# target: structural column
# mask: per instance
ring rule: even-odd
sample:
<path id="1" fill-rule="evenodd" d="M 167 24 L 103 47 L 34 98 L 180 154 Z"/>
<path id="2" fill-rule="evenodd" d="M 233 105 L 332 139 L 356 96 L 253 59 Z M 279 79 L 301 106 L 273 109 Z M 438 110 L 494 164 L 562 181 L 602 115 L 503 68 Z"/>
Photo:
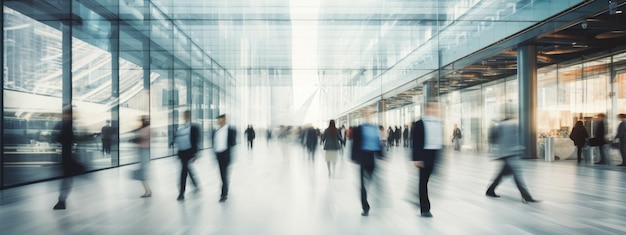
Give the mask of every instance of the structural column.
<path id="1" fill-rule="evenodd" d="M 437 101 L 438 90 L 437 83 L 435 80 L 430 80 L 423 83 L 423 99 L 424 97 L 423 103 L 423 107 L 430 101 Z"/>
<path id="2" fill-rule="evenodd" d="M 537 124 L 536 118 L 537 108 L 537 62 L 536 49 L 534 45 L 528 45 L 519 47 L 517 56 L 518 68 L 518 77 L 519 89 L 518 93 L 519 97 L 519 110 L 518 108 L 520 143 L 521 145 L 526 147 L 526 152 L 520 157 L 525 158 L 537 158 L 537 134 L 536 130 Z"/>
<path id="3" fill-rule="evenodd" d="M 120 66 L 120 60 L 119 26 L 119 21 L 114 19 L 111 23 L 111 36 L 110 40 L 111 60 L 111 96 L 112 100 L 110 113 L 111 127 L 115 132 L 112 142 L 111 161 L 111 166 L 119 166 L 119 143 L 120 145 L 119 136 L 120 136 L 119 129 L 119 96 L 119 88 Z"/>
<path id="4" fill-rule="evenodd" d="M 384 117 L 385 116 L 384 113 L 386 110 L 386 104 L 385 100 L 382 100 L 382 99 L 377 102 L 377 116 L 379 125 L 385 126 L 387 125 L 386 121 Z"/>

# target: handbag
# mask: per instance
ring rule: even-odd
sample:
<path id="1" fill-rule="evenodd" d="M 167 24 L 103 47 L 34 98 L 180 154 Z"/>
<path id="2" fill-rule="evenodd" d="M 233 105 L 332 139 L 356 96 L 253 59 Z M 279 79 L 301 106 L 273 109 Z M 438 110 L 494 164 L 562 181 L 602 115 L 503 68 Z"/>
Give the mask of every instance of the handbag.
<path id="1" fill-rule="evenodd" d="M 143 175 L 140 169 L 134 169 L 136 170 L 132 170 L 130 175 L 131 175 L 131 179 L 136 180 L 144 180 Z"/>

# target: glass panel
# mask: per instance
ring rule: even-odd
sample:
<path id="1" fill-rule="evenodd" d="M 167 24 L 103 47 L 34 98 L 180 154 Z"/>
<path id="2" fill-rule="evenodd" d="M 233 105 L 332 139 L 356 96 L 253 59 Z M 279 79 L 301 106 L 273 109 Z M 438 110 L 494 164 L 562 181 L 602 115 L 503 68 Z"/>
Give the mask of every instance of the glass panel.
<path id="1" fill-rule="evenodd" d="M 482 127 L 480 122 L 483 117 L 483 106 L 482 91 L 480 87 L 476 87 L 473 91 L 469 89 L 461 92 L 461 99 L 463 103 L 461 110 L 462 115 L 461 122 L 464 128 L 463 139 L 463 143 L 465 148 L 470 149 L 475 149 L 479 150 L 480 145 L 481 141 L 481 133 Z"/>
<path id="2" fill-rule="evenodd" d="M 7 186 L 60 176 L 61 150 L 60 146 L 53 138 L 55 124 L 61 121 L 62 67 L 62 32 L 58 29 L 37 21 L 8 7 L 4 7 L 4 81 L 3 120 L 4 134 L 2 143 L 4 167 L 3 172 L 4 186 Z M 61 25 L 57 22 L 46 22 L 53 25 Z"/>
<path id="3" fill-rule="evenodd" d="M 111 111 L 117 106 L 117 102 L 113 95 L 113 89 L 111 42 L 110 35 L 111 23 L 77 1 L 73 1 L 73 13 L 83 19 L 82 24 L 73 26 L 72 53 L 72 103 L 74 107 L 74 123 L 76 142 L 75 158 L 84 163 L 90 169 L 100 169 L 117 165 L 118 159 L 118 137 L 117 118 Z"/>
<path id="4" fill-rule="evenodd" d="M 144 79 L 145 73 L 144 68 L 139 65 L 147 64 L 147 59 L 143 50 L 143 43 L 148 43 L 134 38 L 127 34 L 123 33 L 120 36 L 120 46 L 119 91 L 120 97 L 119 101 L 120 107 L 119 111 L 120 115 L 119 129 L 120 133 L 120 142 L 119 146 L 120 156 L 120 164 L 125 164 L 138 162 L 136 147 L 130 140 L 135 137 L 134 130 L 138 129 L 141 124 L 140 119 L 142 115 L 149 115 L 150 91 L 144 88 Z M 158 74 L 152 74 L 156 77 Z"/>
<path id="5" fill-rule="evenodd" d="M 175 97 L 178 97 L 173 88 L 172 79 L 168 79 L 172 70 L 164 70 L 153 67 L 150 70 L 156 74 L 156 78 L 151 85 L 150 94 L 151 100 L 150 105 L 151 125 L 152 129 L 151 150 L 151 157 L 155 158 L 167 156 L 173 154 L 173 143 L 175 130 L 173 125 L 174 121 L 174 117 L 177 117 L 171 107 L 178 101 Z M 154 50 L 150 53 L 156 53 Z"/>

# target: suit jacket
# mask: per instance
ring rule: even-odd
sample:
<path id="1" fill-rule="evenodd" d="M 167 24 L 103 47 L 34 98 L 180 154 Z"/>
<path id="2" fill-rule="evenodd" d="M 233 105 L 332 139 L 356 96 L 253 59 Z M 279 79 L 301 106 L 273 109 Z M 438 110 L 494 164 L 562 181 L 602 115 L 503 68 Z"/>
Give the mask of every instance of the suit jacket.
<path id="1" fill-rule="evenodd" d="M 605 136 L 606 134 L 606 129 L 605 122 L 604 120 L 597 123 L 596 128 L 594 131 L 595 144 L 602 145 L 606 144 Z"/>
<path id="2" fill-rule="evenodd" d="M 191 150 L 194 154 L 198 152 L 198 147 L 200 140 L 200 129 L 197 125 L 193 124 L 191 124 L 190 129 L 190 136 Z"/>
<path id="3" fill-rule="evenodd" d="M 352 133 L 353 144 L 351 150 L 351 160 L 358 164 L 365 165 L 374 163 L 374 159 L 366 158 L 367 155 L 366 151 L 362 150 L 363 133 L 362 129 L 362 125 L 354 129 Z M 378 140 L 379 148 L 380 150 L 375 153 L 376 156 L 380 158 L 384 157 L 382 149 Z"/>
<path id="4" fill-rule="evenodd" d="M 236 130 L 232 127 L 229 124 L 228 129 L 227 151 L 230 152 L 232 148 L 232 147 L 236 145 Z M 214 130 L 212 134 L 212 137 L 214 149 L 215 151 L 215 135 L 217 131 L 218 130 Z"/>
<path id="5" fill-rule="evenodd" d="M 420 119 L 420 120 L 414 123 L 412 127 L 411 134 L 411 140 L 413 144 L 412 155 L 412 161 L 423 161 L 426 167 L 434 167 L 436 159 L 435 160 L 437 153 L 433 154 L 433 150 L 427 150 L 423 147 L 425 147 L 425 140 L 427 137 L 425 132 L 425 128 L 424 121 Z"/>
<path id="6" fill-rule="evenodd" d="M 425 144 L 425 128 L 423 120 L 419 120 L 413 124 L 411 132 L 411 137 L 413 146 L 412 153 L 412 160 L 415 161 L 430 161 L 435 159 L 427 159 L 425 152 L 424 146 Z"/>
<path id="7" fill-rule="evenodd" d="M 626 144 L 626 120 L 622 120 L 624 121 L 621 121 L 617 129 L 617 133 L 615 137 L 615 138 L 619 138 L 619 141 L 621 145 L 622 145 Z"/>
<path id="8" fill-rule="evenodd" d="M 494 143 L 497 148 L 493 156 L 498 159 L 503 158 L 509 157 L 518 156 L 525 150 L 524 146 L 520 145 L 519 132 L 519 125 L 517 119 L 506 119 L 501 121 L 500 121 L 493 131 L 494 131 L 496 136 L 494 140 Z"/>

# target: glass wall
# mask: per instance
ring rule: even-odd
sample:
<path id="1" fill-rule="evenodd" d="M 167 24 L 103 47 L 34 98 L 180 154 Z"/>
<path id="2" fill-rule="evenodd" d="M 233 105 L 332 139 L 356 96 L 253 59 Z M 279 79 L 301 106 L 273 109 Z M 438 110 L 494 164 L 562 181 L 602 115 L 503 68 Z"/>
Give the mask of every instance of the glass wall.
<path id="1" fill-rule="evenodd" d="M 548 136 L 557 138 L 557 144 L 565 145 L 571 142 L 568 138 L 574 123 L 579 120 L 584 121 L 589 131 L 591 131 L 592 119 L 597 113 L 605 113 L 607 117 L 607 139 L 611 139 L 615 134 L 617 123 L 616 115 L 620 113 L 626 113 L 626 96 L 624 92 L 626 88 L 626 52 L 618 55 L 582 61 L 573 61 L 544 67 L 538 70 L 538 88 L 537 92 L 538 106 L 538 111 L 541 115 L 537 120 L 538 143 L 542 143 L 542 138 Z M 462 148 L 484 150 L 488 148 L 487 137 L 488 128 L 495 122 L 500 119 L 500 108 L 502 104 L 507 103 L 518 104 L 518 85 L 516 77 L 509 78 L 454 92 L 445 95 L 441 98 L 446 104 L 445 108 L 446 136 L 451 136 L 451 126 L 460 122 L 460 127 L 464 131 Z M 568 153 L 561 153 L 562 160 L 569 157 Z"/>
<path id="2" fill-rule="evenodd" d="M 60 164 L 59 145 L 53 140 L 54 126 L 61 121 L 62 95 L 63 91 L 62 86 L 63 48 L 61 22 L 57 21 L 41 23 L 26 15 L 5 6 L 3 10 L 4 20 L 4 50 L 3 125 L 3 151 L 2 158 L 4 168 L 2 178 L 5 186 L 40 180 L 60 176 Z"/>
<path id="3" fill-rule="evenodd" d="M 55 137 L 55 125 L 61 121 L 61 111 L 65 104 L 73 107 L 73 125 L 76 133 L 74 156 L 91 170 L 113 167 L 138 162 L 134 144 L 130 143 L 140 125 L 140 116 L 149 115 L 152 129 L 151 158 L 172 156 L 176 150 L 172 144 L 174 133 L 183 120 L 183 111 L 192 110 L 192 122 L 205 129 L 201 147 L 210 148 L 210 131 L 221 107 L 232 107 L 233 97 L 225 93 L 233 90 L 235 83 L 226 81 L 230 74 L 223 69 L 214 70 L 213 59 L 182 31 L 181 27 L 149 1 L 61 1 L 59 10 L 40 3 L 29 5 L 5 2 L 3 13 L 4 46 L 3 51 L 4 66 L 2 98 L 3 105 L 2 114 L 3 139 L 1 187 L 7 187 L 59 177 L 61 173 L 61 148 Z"/>

